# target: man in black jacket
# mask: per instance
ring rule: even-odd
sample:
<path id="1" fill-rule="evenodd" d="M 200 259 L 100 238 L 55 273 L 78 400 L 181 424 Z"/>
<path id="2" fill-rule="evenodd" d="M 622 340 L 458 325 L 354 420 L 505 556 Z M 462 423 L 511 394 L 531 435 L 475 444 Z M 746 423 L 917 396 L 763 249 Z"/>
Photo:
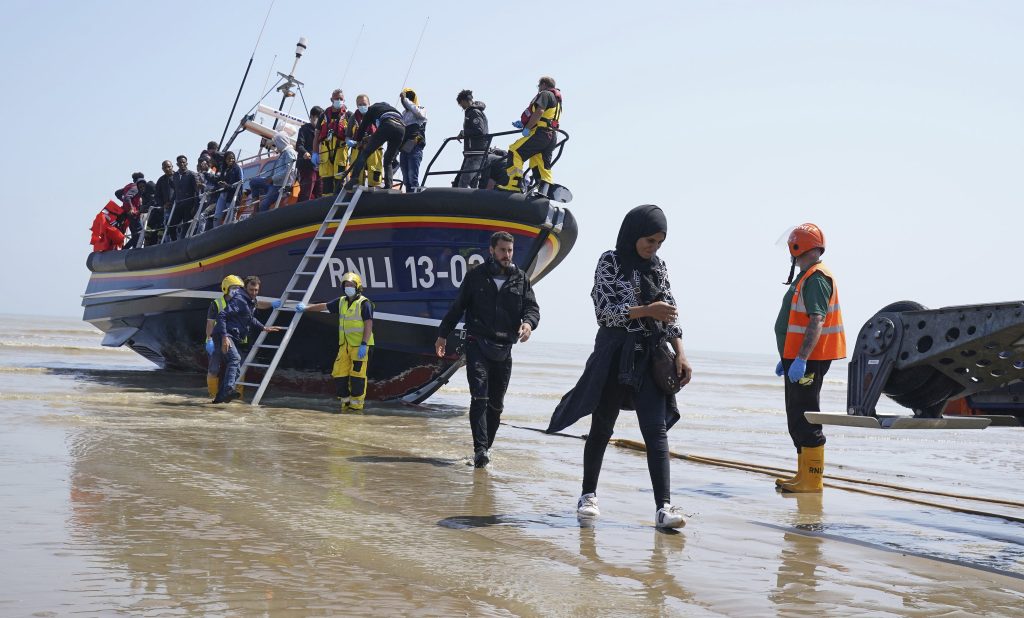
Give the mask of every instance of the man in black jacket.
<path id="1" fill-rule="evenodd" d="M 358 179 L 364 168 L 369 155 L 387 143 L 383 162 L 385 182 L 385 189 L 391 189 L 393 182 L 393 163 L 398 153 L 405 136 L 405 125 L 400 114 L 393 106 L 383 102 L 378 102 L 369 107 L 361 122 L 354 139 L 347 143 L 349 147 L 360 149 L 360 153 L 350 170 L 346 189 L 351 190 L 358 184 Z M 369 135 L 368 130 L 370 125 L 376 126 L 376 131 Z"/>
<path id="2" fill-rule="evenodd" d="M 489 144 L 485 136 L 489 131 L 487 118 L 484 112 L 486 105 L 481 101 L 474 101 L 472 90 L 461 90 L 457 97 L 457 103 L 464 111 L 465 115 L 463 128 L 459 135 L 460 140 L 464 138 L 464 159 L 461 169 L 461 173 L 456 176 L 453 186 L 463 188 L 477 188 L 480 178 L 479 170 L 483 167 Z"/>
<path id="3" fill-rule="evenodd" d="M 539 308 L 529 280 L 512 262 L 514 239 L 508 232 L 500 231 L 492 235 L 490 241 L 490 258 L 467 274 L 456 298 L 440 325 L 435 350 L 439 358 L 445 355 L 447 338 L 464 313 L 469 342 L 466 348 L 466 363 L 471 399 L 469 414 L 474 444 L 474 466 L 484 468 L 489 461 L 489 450 L 493 443 L 499 424 L 512 367 L 511 348 L 514 342 L 526 342 L 539 322 Z"/>
<path id="4" fill-rule="evenodd" d="M 304 124 L 299 129 L 295 146 L 297 154 L 297 165 L 300 187 L 297 203 L 321 197 L 321 184 L 317 171 L 319 160 L 319 154 L 314 152 L 313 145 L 323 111 L 319 106 L 314 106 L 310 111 L 310 122 Z"/>

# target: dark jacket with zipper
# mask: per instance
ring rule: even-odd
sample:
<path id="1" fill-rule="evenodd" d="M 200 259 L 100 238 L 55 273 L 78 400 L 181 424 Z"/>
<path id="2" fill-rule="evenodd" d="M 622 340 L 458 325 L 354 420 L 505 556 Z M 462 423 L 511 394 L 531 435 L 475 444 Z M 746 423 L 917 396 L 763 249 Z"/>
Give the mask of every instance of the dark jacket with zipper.
<path id="1" fill-rule="evenodd" d="M 217 316 L 216 323 L 212 336 L 217 340 L 226 334 L 237 343 L 245 340 L 248 336 L 250 328 L 263 329 L 264 325 L 255 317 L 256 301 L 250 297 L 244 289 L 236 288 L 231 291 L 225 307 Z"/>
<path id="2" fill-rule="evenodd" d="M 484 111 L 486 106 L 484 102 L 480 101 L 473 101 L 465 111 L 463 131 L 464 143 L 464 151 L 483 151 L 487 149 L 488 145 L 487 140 L 484 136 L 489 132 L 488 121 Z"/>
<path id="3" fill-rule="evenodd" d="M 468 335 L 501 343 L 512 343 L 518 340 L 518 332 L 522 323 L 527 323 L 535 330 L 539 323 L 539 307 L 530 283 L 522 271 L 517 268 L 509 274 L 495 274 L 496 263 L 490 256 L 485 262 L 469 271 L 461 285 L 458 295 L 440 324 L 439 333 L 440 338 L 447 338 L 464 313 Z M 508 276 L 500 291 L 492 277 Z"/>

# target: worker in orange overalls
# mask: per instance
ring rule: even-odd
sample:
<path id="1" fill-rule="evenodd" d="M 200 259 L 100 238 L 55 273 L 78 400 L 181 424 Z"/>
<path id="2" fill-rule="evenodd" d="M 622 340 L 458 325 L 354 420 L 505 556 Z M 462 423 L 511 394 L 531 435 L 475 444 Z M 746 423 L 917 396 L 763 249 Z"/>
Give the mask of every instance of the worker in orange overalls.
<path id="1" fill-rule="evenodd" d="M 821 493 L 823 485 L 825 435 L 820 424 L 812 424 L 803 416 L 806 411 L 820 411 L 820 391 L 831 362 L 846 357 L 846 342 L 835 277 L 820 260 L 826 246 L 823 231 L 814 223 L 804 223 L 791 230 L 787 243 L 791 258 L 791 268 L 787 286 L 775 327 L 780 359 L 775 371 L 777 376 L 784 376 L 786 412 L 789 432 L 798 453 L 798 467 L 795 477 L 776 480 L 777 488 L 785 492 L 804 493 Z M 794 276 L 797 266 L 801 271 L 794 282 Z"/>
<path id="2" fill-rule="evenodd" d="M 92 234 L 90 242 L 93 247 L 93 251 L 99 252 L 122 249 L 125 238 L 125 229 L 127 222 L 123 216 L 123 208 L 111 199 L 102 210 L 95 217 L 91 228 Z"/>

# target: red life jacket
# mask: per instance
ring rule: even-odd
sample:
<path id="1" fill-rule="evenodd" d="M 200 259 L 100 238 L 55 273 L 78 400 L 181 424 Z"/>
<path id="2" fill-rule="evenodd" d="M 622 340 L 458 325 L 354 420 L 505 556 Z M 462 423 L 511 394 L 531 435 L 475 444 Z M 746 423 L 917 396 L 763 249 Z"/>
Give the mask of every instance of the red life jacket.
<path id="1" fill-rule="evenodd" d="M 361 125 L 364 114 L 358 110 L 352 114 L 351 121 L 348 126 L 348 139 L 355 139 L 355 136 Z M 375 132 L 377 127 L 371 123 L 367 128 L 365 134 L 367 135 L 371 135 Z"/>
<path id="2" fill-rule="evenodd" d="M 345 139 L 346 119 L 347 110 L 344 103 L 340 110 L 334 110 L 333 107 L 326 110 L 320 125 L 319 140 L 322 141 L 326 139 L 329 132 L 332 132 L 335 138 L 341 140 Z"/>
<path id="3" fill-rule="evenodd" d="M 118 227 L 118 219 L 124 210 L 117 203 L 111 200 L 95 217 L 91 228 L 92 235 L 90 242 L 93 246 L 93 251 L 107 251 L 122 248 L 125 237 L 123 230 Z"/>
<path id="4" fill-rule="evenodd" d="M 538 126 L 546 126 L 556 130 L 559 128 L 559 121 L 562 110 L 562 97 L 560 91 L 556 88 L 549 88 L 545 90 L 552 92 L 556 99 L 556 104 L 552 118 L 542 118 L 538 120 Z M 531 103 L 521 115 L 521 121 L 525 127 L 536 108 L 532 99 Z"/>

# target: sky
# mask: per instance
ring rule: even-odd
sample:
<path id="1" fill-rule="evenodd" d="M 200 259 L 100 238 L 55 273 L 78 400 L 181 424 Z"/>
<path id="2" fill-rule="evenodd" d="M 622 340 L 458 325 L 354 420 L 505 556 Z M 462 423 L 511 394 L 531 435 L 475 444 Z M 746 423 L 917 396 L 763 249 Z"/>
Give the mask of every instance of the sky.
<path id="1" fill-rule="evenodd" d="M 542 75 L 555 76 L 564 97 L 563 127 L 572 135 L 554 178 L 571 189 L 581 237 L 564 263 L 536 287 L 542 315 L 537 340 L 587 342 L 596 330 L 589 293 L 596 259 L 613 244 L 623 215 L 637 204 L 658 203 L 668 214 L 669 233 L 660 255 L 667 263 L 688 350 L 775 353 L 773 329 L 789 268 L 789 254 L 776 242 L 788 227 L 810 220 L 824 229 L 828 244 L 824 259 L 836 275 L 849 338 L 879 309 L 895 300 L 912 299 L 930 307 L 1008 301 L 1024 296 L 1015 286 L 1020 247 L 1024 132 L 1024 3 L 990 1 L 789 1 L 553 2 L 539 8 L 528 3 L 390 2 L 385 17 L 364 3 L 275 1 L 259 46 L 254 48 L 270 2 L 58 2 L 8 0 L 0 33 L 0 53 L 9 66 L 0 109 L 7 148 L 0 148 L 0 169 L 9 171 L 3 206 L 9 221 L 0 234 L 0 285 L 11 302 L 3 311 L 80 317 L 91 219 L 134 170 L 156 179 L 161 161 L 185 152 L 193 161 L 208 140 L 219 138 L 250 54 L 254 63 L 232 124 L 263 95 L 270 71 L 289 71 L 300 35 L 310 43 L 297 69 L 307 103 L 325 105 L 334 87 L 393 102 L 407 72 L 429 114 L 427 155 L 461 128 L 462 113 L 453 100 L 466 87 L 485 103 L 493 131 L 511 128 Z M 240 144 L 244 154 L 256 151 L 252 140 Z"/>

